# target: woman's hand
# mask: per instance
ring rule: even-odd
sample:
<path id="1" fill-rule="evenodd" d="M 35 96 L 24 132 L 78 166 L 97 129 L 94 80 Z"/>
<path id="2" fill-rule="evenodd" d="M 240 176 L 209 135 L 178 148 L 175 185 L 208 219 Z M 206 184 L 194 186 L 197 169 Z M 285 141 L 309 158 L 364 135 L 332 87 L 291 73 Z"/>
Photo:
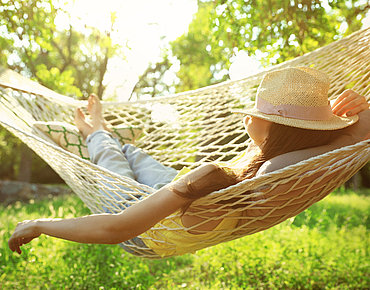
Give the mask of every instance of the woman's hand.
<path id="1" fill-rule="evenodd" d="M 38 231 L 37 226 L 37 220 L 25 220 L 27 221 L 19 222 L 14 232 L 10 238 L 8 242 L 9 247 L 13 252 L 15 251 L 19 254 L 23 253 L 22 252 L 20 248 L 23 245 L 28 243 L 42 234 Z"/>
<path id="2" fill-rule="evenodd" d="M 347 117 L 355 115 L 359 113 L 368 109 L 369 108 L 369 104 L 367 102 L 365 97 L 359 94 L 354 91 L 349 89 L 349 90 L 344 91 L 335 101 L 332 105 L 332 109 L 333 113 L 339 116 L 347 116 Z"/>

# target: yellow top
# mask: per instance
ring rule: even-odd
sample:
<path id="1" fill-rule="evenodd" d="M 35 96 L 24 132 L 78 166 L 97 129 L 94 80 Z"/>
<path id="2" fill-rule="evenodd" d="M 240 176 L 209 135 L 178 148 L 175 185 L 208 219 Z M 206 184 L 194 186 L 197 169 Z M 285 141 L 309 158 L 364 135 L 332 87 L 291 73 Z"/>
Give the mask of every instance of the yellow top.
<path id="1" fill-rule="evenodd" d="M 201 234 L 192 234 L 187 231 L 186 227 L 182 224 L 180 212 L 177 212 L 173 215 L 163 220 L 151 229 L 140 236 L 145 244 L 156 253 L 161 256 L 182 255 L 188 253 L 193 253 L 198 250 L 217 243 L 214 241 L 219 240 L 220 234 L 225 234 L 225 230 L 231 231 L 236 228 L 239 220 L 240 212 L 237 212 L 226 217 L 211 231 Z"/>
<path id="2" fill-rule="evenodd" d="M 227 216 L 211 231 L 201 234 L 190 234 L 182 222 L 180 210 L 163 220 L 148 231 L 144 233 L 140 236 L 146 245 L 159 255 L 162 256 L 181 255 L 187 253 L 192 253 L 207 246 L 215 245 L 214 241 L 219 239 L 220 234 L 227 235 L 225 236 L 232 234 L 232 230 L 236 228 L 241 214 L 239 211 Z M 250 151 L 247 150 L 235 156 L 231 161 L 218 163 L 216 164 L 222 168 L 227 167 L 235 167 L 247 161 L 250 156 Z M 185 167 L 177 174 L 173 181 L 178 179 L 190 171 L 190 169 Z"/>

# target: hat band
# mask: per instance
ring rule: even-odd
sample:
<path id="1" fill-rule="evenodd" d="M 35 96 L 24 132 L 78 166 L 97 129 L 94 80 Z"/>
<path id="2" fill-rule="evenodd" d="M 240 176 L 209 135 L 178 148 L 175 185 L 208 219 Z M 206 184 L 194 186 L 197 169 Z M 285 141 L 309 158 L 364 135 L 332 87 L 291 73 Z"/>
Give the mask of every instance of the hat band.
<path id="1" fill-rule="evenodd" d="M 274 105 L 264 99 L 258 97 L 256 103 L 256 108 L 261 112 L 267 114 L 279 115 L 279 116 L 292 118 L 305 120 L 318 121 L 322 121 L 329 120 L 333 115 L 331 108 L 329 104 L 327 106 L 309 107 L 294 105 L 286 104 L 278 105 Z"/>

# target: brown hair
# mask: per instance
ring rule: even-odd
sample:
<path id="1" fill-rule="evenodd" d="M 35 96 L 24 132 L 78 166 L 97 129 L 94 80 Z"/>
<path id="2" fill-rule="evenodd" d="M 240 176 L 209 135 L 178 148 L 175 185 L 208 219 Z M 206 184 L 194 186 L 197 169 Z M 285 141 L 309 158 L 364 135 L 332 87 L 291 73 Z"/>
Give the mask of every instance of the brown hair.
<path id="1" fill-rule="evenodd" d="M 239 180 L 242 180 L 254 177 L 263 163 L 277 156 L 290 152 L 325 145 L 329 144 L 331 141 L 344 134 L 343 129 L 335 130 L 315 130 L 292 127 L 275 123 L 271 123 L 269 130 L 268 136 L 264 141 L 260 147 L 261 151 L 255 155 L 247 167 L 237 171 L 235 173 Z"/>
<path id="2" fill-rule="evenodd" d="M 182 190 L 176 189 L 173 184 L 169 189 L 179 196 L 189 199 L 189 201 L 182 209 L 183 215 L 192 202 L 197 199 L 207 195 L 212 192 L 235 184 L 243 180 L 251 178 L 255 176 L 257 172 L 264 162 L 282 154 L 298 150 L 320 146 L 328 144 L 336 138 L 343 134 L 343 129 L 328 131 L 304 129 L 273 123 L 272 123 L 269 129 L 268 136 L 260 147 L 260 152 L 253 157 L 246 168 L 225 170 L 217 166 L 207 168 L 199 180 L 189 180 L 186 175 L 175 183 Z M 225 200 L 218 202 L 223 204 L 228 203 L 232 203 L 233 198 L 226 201 Z"/>

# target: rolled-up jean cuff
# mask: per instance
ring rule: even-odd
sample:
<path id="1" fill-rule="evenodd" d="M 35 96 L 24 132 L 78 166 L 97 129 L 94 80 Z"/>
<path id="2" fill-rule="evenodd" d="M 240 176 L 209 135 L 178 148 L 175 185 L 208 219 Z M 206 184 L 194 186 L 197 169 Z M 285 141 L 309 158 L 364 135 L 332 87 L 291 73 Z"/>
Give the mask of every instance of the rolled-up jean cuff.
<path id="1" fill-rule="evenodd" d="M 101 129 L 102 130 L 98 130 L 94 132 L 87 136 L 86 140 L 86 144 L 89 144 L 94 137 L 95 136 L 100 134 L 104 134 L 109 136 L 110 137 L 114 140 L 115 140 L 119 147 L 121 147 L 121 144 L 120 144 L 118 139 L 113 137 L 113 135 L 109 132 L 105 130 Z"/>

